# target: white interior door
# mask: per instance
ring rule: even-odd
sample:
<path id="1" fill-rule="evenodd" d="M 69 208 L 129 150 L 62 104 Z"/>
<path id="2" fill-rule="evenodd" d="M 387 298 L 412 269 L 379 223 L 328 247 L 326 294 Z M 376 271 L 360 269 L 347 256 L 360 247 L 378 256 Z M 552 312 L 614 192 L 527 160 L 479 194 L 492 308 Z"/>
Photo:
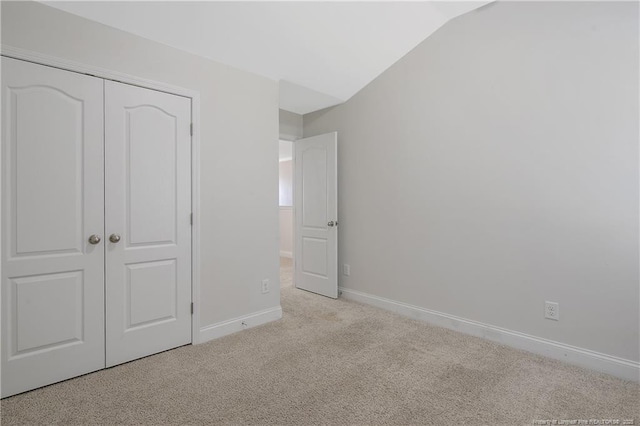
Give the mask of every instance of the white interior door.
<path id="1" fill-rule="evenodd" d="M 294 283 L 296 287 L 333 298 L 338 297 L 337 258 L 338 224 L 337 219 L 337 134 L 335 132 L 299 140 L 294 143 L 295 160 L 294 197 L 295 223 L 294 227 L 295 241 L 294 253 L 295 265 Z"/>
<path id="2" fill-rule="evenodd" d="M 105 155 L 106 177 L 106 220 L 105 224 L 106 264 L 106 367 L 186 344 L 191 343 L 191 139 L 190 134 L 191 112 L 190 99 L 156 91 L 105 80 Z"/>
<path id="3" fill-rule="evenodd" d="M 89 242 L 89 236 L 103 237 L 104 212 L 103 157 L 103 80 L 2 57 L 2 64 L 2 320 L 2 398 L 7 396 L 104 368 L 104 240 Z"/>

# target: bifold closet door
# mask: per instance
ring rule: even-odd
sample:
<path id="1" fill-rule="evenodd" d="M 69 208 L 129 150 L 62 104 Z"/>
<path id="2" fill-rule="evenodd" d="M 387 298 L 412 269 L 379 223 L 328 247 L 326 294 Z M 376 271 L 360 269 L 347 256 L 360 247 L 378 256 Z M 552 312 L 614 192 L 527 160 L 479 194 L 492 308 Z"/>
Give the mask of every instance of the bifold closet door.
<path id="1" fill-rule="evenodd" d="M 103 368 L 105 364 L 104 307 L 104 283 L 103 80 L 92 77 L 2 57 L 2 64 L 2 286 L 2 366 L 2 397 L 8 396 Z"/>
<path id="2" fill-rule="evenodd" d="M 106 207 L 105 231 L 106 239 L 106 363 L 107 367 L 186 344 L 191 342 L 191 150 L 190 124 L 191 120 L 191 99 L 105 80 L 105 129 Z"/>

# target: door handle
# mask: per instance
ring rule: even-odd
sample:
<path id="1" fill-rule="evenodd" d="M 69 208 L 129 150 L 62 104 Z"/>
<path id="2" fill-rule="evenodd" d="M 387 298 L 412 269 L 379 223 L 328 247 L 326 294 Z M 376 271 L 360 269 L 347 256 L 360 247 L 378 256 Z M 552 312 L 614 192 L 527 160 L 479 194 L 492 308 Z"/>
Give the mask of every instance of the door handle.
<path id="1" fill-rule="evenodd" d="M 101 240 L 101 238 L 97 235 L 96 234 L 92 234 L 89 238 L 88 241 L 90 244 L 95 245 L 99 244 Z"/>
<path id="2" fill-rule="evenodd" d="M 118 243 L 121 239 L 120 235 L 113 233 L 115 234 L 111 234 L 109 238 L 110 242 L 114 243 Z"/>
<path id="3" fill-rule="evenodd" d="M 335 221 L 329 221 L 327 225 L 329 227 L 331 227 L 338 226 L 338 222 L 337 221 L 333 222 Z"/>

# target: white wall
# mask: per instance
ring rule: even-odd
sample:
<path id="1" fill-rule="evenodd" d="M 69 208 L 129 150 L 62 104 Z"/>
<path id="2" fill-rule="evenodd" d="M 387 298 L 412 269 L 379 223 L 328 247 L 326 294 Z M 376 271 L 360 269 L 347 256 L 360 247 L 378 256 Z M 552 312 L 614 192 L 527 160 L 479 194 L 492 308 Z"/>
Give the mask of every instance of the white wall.
<path id="1" fill-rule="evenodd" d="M 21 48 L 199 91 L 201 95 L 201 202 L 201 253 L 202 257 L 200 314 L 203 327 L 241 316 L 279 306 L 279 287 L 273 284 L 269 293 L 261 294 L 261 279 L 266 278 L 277 284 L 279 277 L 278 241 L 278 83 L 273 81 L 225 66 L 34 2 L 2 2 L 2 44 Z"/>
<path id="2" fill-rule="evenodd" d="M 284 110 L 279 110 L 279 123 L 280 139 L 289 141 L 293 141 L 302 138 L 303 130 L 303 119 L 302 115 L 297 114 Z"/>
<path id="3" fill-rule="evenodd" d="M 280 256 L 292 257 L 293 253 L 293 210 L 292 206 L 293 184 L 293 160 L 279 162 L 279 174 L 280 178 L 279 182 L 280 200 Z"/>
<path id="4" fill-rule="evenodd" d="M 279 161 L 279 206 L 293 206 L 293 160 L 287 160 L 285 161 Z"/>
<path id="5" fill-rule="evenodd" d="M 339 279 L 345 288 L 637 362 L 639 356 L 638 197 L 638 3 L 578 2 L 499 2 L 451 21 L 343 105 L 304 116 L 304 137 L 337 130 L 339 137 L 339 179 L 340 263 L 350 263 L 352 276 Z M 560 322 L 543 319 L 544 300 L 560 303 Z"/>
<path id="6" fill-rule="evenodd" d="M 292 258 L 293 256 L 293 207 L 280 207 L 280 256 Z"/>

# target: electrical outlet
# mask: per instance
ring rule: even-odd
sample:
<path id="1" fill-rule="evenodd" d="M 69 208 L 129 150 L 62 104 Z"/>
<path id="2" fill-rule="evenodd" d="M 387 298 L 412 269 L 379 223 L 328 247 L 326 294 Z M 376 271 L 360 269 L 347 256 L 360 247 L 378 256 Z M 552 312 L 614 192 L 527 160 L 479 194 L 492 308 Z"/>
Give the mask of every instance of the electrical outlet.
<path id="1" fill-rule="evenodd" d="M 350 265 L 348 264 L 343 264 L 343 274 L 346 276 L 350 276 Z"/>
<path id="2" fill-rule="evenodd" d="M 263 279 L 262 282 L 261 290 L 263 294 L 266 293 L 270 292 L 269 291 L 270 280 L 268 279 Z"/>
<path id="3" fill-rule="evenodd" d="M 559 320 L 559 304 L 555 302 L 553 302 L 545 301 L 545 318 L 557 321 Z"/>

